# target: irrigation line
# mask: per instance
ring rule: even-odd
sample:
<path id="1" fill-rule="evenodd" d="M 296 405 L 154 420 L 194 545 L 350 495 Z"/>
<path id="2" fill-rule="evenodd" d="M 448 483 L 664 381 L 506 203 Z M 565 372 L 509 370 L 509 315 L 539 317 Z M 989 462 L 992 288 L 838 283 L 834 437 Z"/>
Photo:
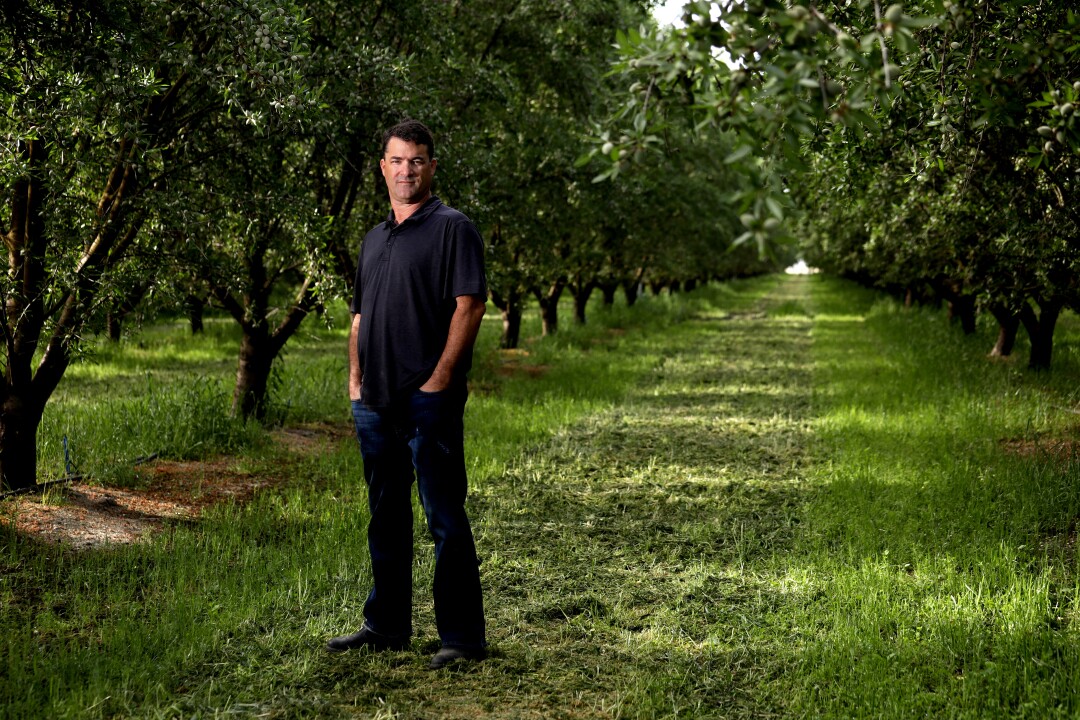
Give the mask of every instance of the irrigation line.
<path id="1" fill-rule="evenodd" d="M 47 488 L 57 485 L 68 485 L 86 480 L 88 476 L 82 472 L 77 474 L 70 474 L 63 477 L 45 481 L 26 487 L 0 492 L 0 500 L 6 499 L 10 497 L 38 492 L 42 492 Z M 153 460 L 159 458 L 159 453 L 156 452 L 145 456 L 141 456 L 132 461 L 132 466 L 137 466 Z"/>

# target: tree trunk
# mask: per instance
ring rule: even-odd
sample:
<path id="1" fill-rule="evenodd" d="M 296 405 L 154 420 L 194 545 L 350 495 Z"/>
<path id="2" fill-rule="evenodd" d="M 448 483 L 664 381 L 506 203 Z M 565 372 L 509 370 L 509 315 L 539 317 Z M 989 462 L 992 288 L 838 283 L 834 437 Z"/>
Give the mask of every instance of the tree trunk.
<path id="1" fill-rule="evenodd" d="M 990 353 L 990 357 L 1006 357 L 1010 356 L 1014 347 L 1020 323 L 1020 315 L 1002 306 L 995 305 L 989 309 L 999 324 L 999 332 L 997 340 Z"/>
<path id="2" fill-rule="evenodd" d="M 9 395 L 0 406 L 0 486 L 9 490 L 18 490 L 33 487 L 37 481 L 36 448 L 37 434 L 41 419 L 42 411 L 35 408 L 39 403 L 27 402 L 15 395 Z"/>
<path id="3" fill-rule="evenodd" d="M 274 357 L 277 353 L 272 353 L 268 334 L 264 325 L 257 328 L 245 328 L 241 342 L 238 360 L 236 385 L 234 389 L 233 414 L 245 419 L 252 418 L 263 420 L 267 413 L 269 380 Z"/>
<path id="4" fill-rule="evenodd" d="M 546 337 L 556 333 L 558 328 L 558 301 L 565 287 L 565 281 L 560 279 L 553 282 L 546 292 L 534 291 L 540 305 L 542 325 L 542 335 Z"/>
<path id="5" fill-rule="evenodd" d="M 248 265 L 250 286 L 258 290 L 247 295 L 244 303 L 234 298 L 226 287 L 211 285 L 213 295 L 240 325 L 242 331 L 232 409 L 234 416 L 264 420 L 267 414 L 270 379 L 273 363 L 287 342 L 295 333 L 315 303 L 315 298 L 311 278 L 306 278 L 299 289 L 292 306 L 276 329 L 271 333 L 269 329 L 269 299 L 273 289 L 272 284 L 266 282 L 261 253 L 265 248 L 256 248 Z"/>
<path id="6" fill-rule="evenodd" d="M 131 286 L 119 301 L 107 312 L 106 323 L 108 338 L 116 343 L 121 339 L 123 322 L 138 306 L 152 285 L 150 282 L 141 282 Z"/>
<path id="7" fill-rule="evenodd" d="M 683 290 L 688 293 L 696 289 L 698 283 L 698 279 L 690 278 L 684 285 Z"/>
<path id="8" fill-rule="evenodd" d="M 45 260 L 47 243 L 43 210 L 49 192 L 43 181 L 45 174 L 35 170 L 47 160 L 48 149 L 44 141 L 30 140 L 16 144 L 29 170 L 25 176 L 14 179 L 10 194 L 10 228 L 4 237 L 8 253 L 8 277 L 15 282 L 6 283 L 0 301 L 0 324 L 4 341 L 3 373 L 0 377 L 0 486 L 13 490 L 33 487 L 36 482 L 36 438 L 44 405 L 66 368 L 66 356 L 62 348 L 55 350 L 56 334 L 38 363 L 43 370 L 41 382 L 35 387 L 34 366 L 46 316 L 43 299 L 46 282 Z M 71 300 L 70 295 L 65 302 L 65 308 Z"/>
<path id="9" fill-rule="evenodd" d="M 595 286 L 591 283 L 586 283 L 576 288 L 573 293 L 575 320 L 580 324 L 586 324 L 586 315 L 587 303 Z"/>
<path id="10" fill-rule="evenodd" d="M 1029 368 L 1036 370 L 1049 370 L 1051 366 L 1054 330 L 1063 305 L 1057 301 L 1045 301 L 1038 302 L 1041 312 L 1037 317 L 1029 304 L 1025 303 L 1021 310 L 1020 319 L 1028 334 L 1031 344 L 1029 360 Z"/>
<path id="11" fill-rule="evenodd" d="M 501 349 L 512 349 L 518 347 L 520 339 L 520 332 L 522 316 L 522 294 L 519 288 L 514 287 L 505 295 L 494 289 L 490 290 L 493 304 L 501 311 L 503 327 L 499 345 Z"/>
<path id="12" fill-rule="evenodd" d="M 205 298 L 190 294 L 185 297 L 184 305 L 186 309 L 190 325 L 192 335 L 203 333 L 204 329 L 204 320 Z"/>
<path id="13" fill-rule="evenodd" d="M 605 283 L 599 285 L 602 293 L 604 306 L 610 307 L 614 304 L 617 290 L 619 286 L 618 283 Z"/>
<path id="14" fill-rule="evenodd" d="M 626 297 L 628 307 L 632 307 L 636 302 L 639 296 L 641 289 L 640 281 L 636 280 L 624 282 L 623 287 Z"/>
<path id="15" fill-rule="evenodd" d="M 502 311 L 502 324 L 503 328 L 500 340 L 500 348 L 507 349 L 517 348 L 520 340 L 520 333 L 522 317 L 522 310 L 520 302 L 514 302 Z"/>
<path id="16" fill-rule="evenodd" d="M 976 328 L 976 320 L 975 299 L 971 296 L 958 294 L 949 299 L 948 304 L 948 319 L 953 322 L 959 321 L 965 334 L 971 334 L 975 332 Z"/>
<path id="17" fill-rule="evenodd" d="M 122 316 L 117 309 L 108 313 L 106 319 L 106 326 L 108 338 L 113 342 L 119 342 L 122 336 Z"/>

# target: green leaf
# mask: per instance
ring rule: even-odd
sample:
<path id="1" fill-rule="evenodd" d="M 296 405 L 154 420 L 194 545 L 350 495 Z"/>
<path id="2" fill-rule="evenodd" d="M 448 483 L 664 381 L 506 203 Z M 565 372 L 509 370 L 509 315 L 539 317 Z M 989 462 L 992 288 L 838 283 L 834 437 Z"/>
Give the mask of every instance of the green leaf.
<path id="1" fill-rule="evenodd" d="M 765 203 L 769 210 L 777 220 L 783 220 L 784 216 L 783 209 L 776 199 L 771 196 L 766 196 Z"/>
<path id="2" fill-rule="evenodd" d="M 584 153 L 577 158 L 574 163 L 574 168 L 578 169 L 583 167 L 591 161 L 597 152 L 595 148 L 585 153 Z"/>
<path id="3" fill-rule="evenodd" d="M 753 150 L 752 146 L 745 144 L 740 146 L 726 157 L 724 161 L 725 164 L 733 164 L 741 160 L 751 154 Z"/>

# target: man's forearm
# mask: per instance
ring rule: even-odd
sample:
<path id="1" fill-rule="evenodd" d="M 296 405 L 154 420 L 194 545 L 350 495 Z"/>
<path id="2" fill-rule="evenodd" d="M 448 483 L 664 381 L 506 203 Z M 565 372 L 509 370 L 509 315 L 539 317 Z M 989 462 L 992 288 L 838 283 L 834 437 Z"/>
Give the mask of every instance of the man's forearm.
<path id="1" fill-rule="evenodd" d="M 350 400 L 358 400 L 361 394 L 362 376 L 359 360 L 358 343 L 359 339 L 361 314 L 353 314 L 348 351 L 349 363 L 349 373 L 348 388 Z"/>
<path id="2" fill-rule="evenodd" d="M 478 296 L 459 296 L 457 300 L 457 306 L 451 320 L 448 336 L 445 347 L 436 368 L 427 382 L 419 388 L 423 392 L 437 392 L 447 388 L 453 380 L 455 368 L 459 365 L 461 359 L 474 345 L 486 308 L 485 299 Z"/>

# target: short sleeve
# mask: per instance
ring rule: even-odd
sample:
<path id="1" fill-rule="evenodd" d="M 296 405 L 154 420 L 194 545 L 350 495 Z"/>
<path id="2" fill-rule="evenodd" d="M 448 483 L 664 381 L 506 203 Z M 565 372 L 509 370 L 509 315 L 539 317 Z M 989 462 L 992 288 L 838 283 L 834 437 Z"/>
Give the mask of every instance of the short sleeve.
<path id="1" fill-rule="evenodd" d="M 484 246 L 481 236 L 473 223 L 466 219 L 455 224 L 454 233 L 453 267 L 451 271 L 450 294 L 454 297 L 466 295 L 487 296 L 487 287 L 484 257 Z"/>

